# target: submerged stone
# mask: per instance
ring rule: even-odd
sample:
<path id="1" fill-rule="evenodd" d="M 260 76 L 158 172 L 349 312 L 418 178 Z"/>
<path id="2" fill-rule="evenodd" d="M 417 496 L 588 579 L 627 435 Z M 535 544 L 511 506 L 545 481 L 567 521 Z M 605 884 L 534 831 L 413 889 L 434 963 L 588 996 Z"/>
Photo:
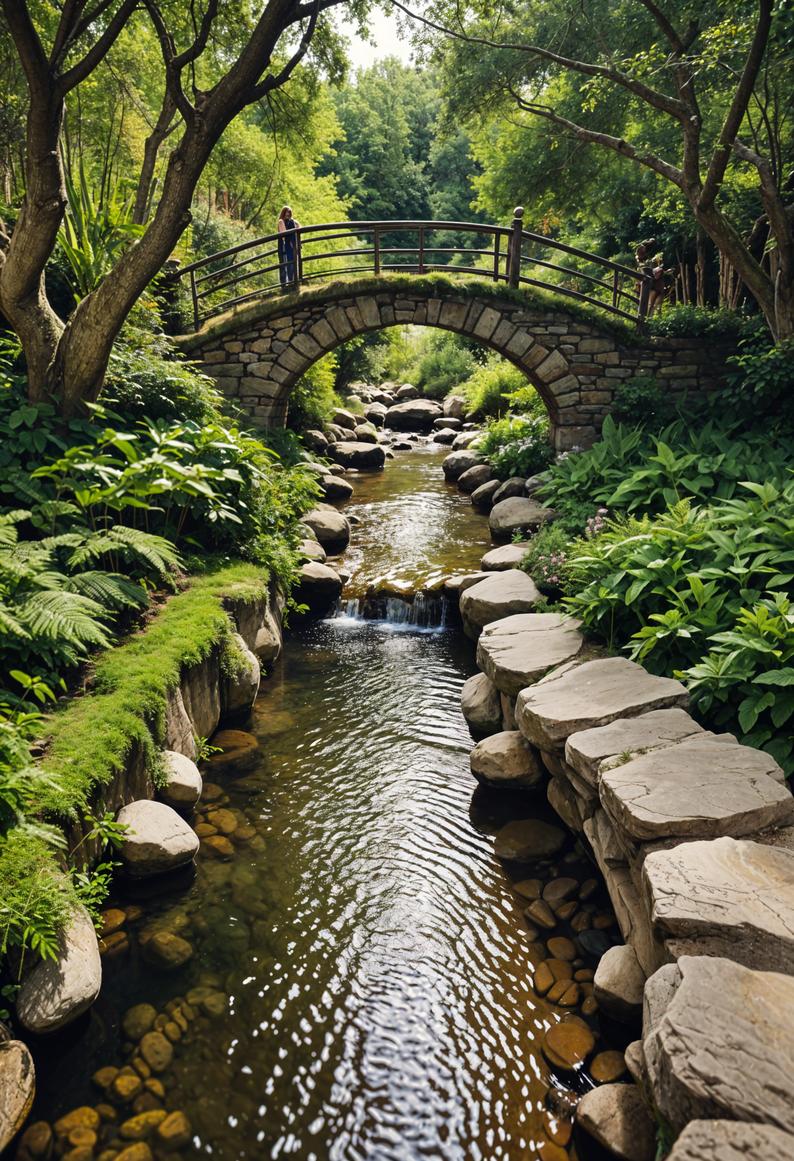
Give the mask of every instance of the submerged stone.
<path id="1" fill-rule="evenodd" d="M 495 838 L 494 852 L 498 858 L 522 862 L 527 862 L 549 858 L 558 852 L 565 843 L 566 836 L 563 830 L 539 819 L 526 819 L 510 822 L 498 831 Z"/>

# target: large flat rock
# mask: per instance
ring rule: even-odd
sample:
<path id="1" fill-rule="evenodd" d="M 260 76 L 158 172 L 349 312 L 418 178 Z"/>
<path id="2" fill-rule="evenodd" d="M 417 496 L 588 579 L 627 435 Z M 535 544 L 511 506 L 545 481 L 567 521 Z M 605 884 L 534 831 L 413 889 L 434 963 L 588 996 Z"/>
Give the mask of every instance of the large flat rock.
<path id="1" fill-rule="evenodd" d="M 724 837 L 709 841 L 682 843 L 672 849 L 649 853 L 642 868 L 655 931 L 674 956 L 698 954 L 727 957 L 756 970 L 783 972 L 794 976 L 794 853 L 746 840 Z"/>
<path id="2" fill-rule="evenodd" d="M 330 446 L 329 453 L 341 466 L 367 470 L 379 470 L 383 468 L 386 456 L 384 448 L 378 444 L 353 440 L 342 440 Z"/>
<path id="3" fill-rule="evenodd" d="M 481 561 L 481 568 L 486 571 L 503 571 L 507 569 L 519 568 L 529 546 L 529 540 L 515 543 L 507 544 L 492 549 L 485 553 Z"/>
<path id="4" fill-rule="evenodd" d="M 682 1131 L 666 1161 L 790 1161 L 794 1156 L 794 1137 L 769 1125 L 722 1120 L 693 1121 Z"/>
<path id="5" fill-rule="evenodd" d="M 672 837 L 713 838 L 723 835 L 741 836 L 774 825 L 784 826 L 794 821 L 794 799 L 786 786 L 777 779 L 779 768 L 772 757 L 755 749 L 707 737 L 683 742 L 663 750 L 652 751 L 602 773 L 599 784 L 601 802 L 614 823 L 636 842 Z"/>
<path id="6" fill-rule="evenodd" d="M 536 530 L 544 524 L 554 519 L 556 513 L 527 497 L 514 496 L 500 501 L 494 505 L 489 514 L 489 526 L 493 539 L 498 542 L 510 541 L 514 533 L 518 531 Z"/>
<path id="7" fill-rule="evenodd" d="M 518 696 L 516 716 L 519 727 L 528 739 L 544 750 L 562 749 L 570 734 L 604 725 L 623 717 L 632 717 L 649 711 L 674 706 L 687 707 L 688 693 L 684 686 L 676 680 L 651 675 L 642 666 L 623 658 L 613 657 L 590 661 L 565 669 L 559 674 L 553 671 L 531 688 L 523 690 Z"/>
<path id="8" fill-rule="evenodd" d="M 555 667 L 576 657 L 582 648 L 584 641 L 575 619 L 563 617 L 556 613 L 517 613 L 485 626 L 478 641 L 477 663 L 500 691 L 510 697 L 516 697 L 521 690 L 537 681 Z"/>
<path id="9" fill-rule="evenodd" d="M 625 754 L 635 755 L 654 749 L 670 746 L 687 738 L 706 733 L 684 709 L 673 708 L 652 711 L 636 717 L 618 719 L 606 725 L 572 734 L 565 743 L 565 759 L 590 785 L 596 786 L 600 767 Z"/>
<path id="10" fill-rule="evenodd" d="M 794 979 L 784 974 L 754 971 L 724 958 L 683 957 L 675 964 L 660 968 L 670 998 L 662 1012 L 655 1012 L 644 1028 L 643 1051 L 648 1077 L 658 1111 L 677 1134 L 693 1119 L 724 1119 L 766 1123 L 794 1134 L 794 1102 L 791 1098 L 791 1078 L 794 1073 Z"/>
<path id="11" fill-rule="evenodd" d="M 72 1022 L 92 1004 L 99 993 L 102 980 L 102 970 L 96 934 L 92 919 L 84 907 L 78 906 L 59 937 L 59 950 L 57 958 L 38 962 L 24 980 L 16 1002 L 17 1017 L 24 1028 L 35 1035 L 57 1031 Z"/>
<path id="12" fill-rule="evenodd" d="M 442 416 L 443 412 L 441 405 L 431 400 L 419 399 L 410 399 L 395 404 L 389 407 L 386 413 L 384 422 L 386 427 L 394 430 L 414 432 L 429 432 L 432 428 L 434 420 Z"/>
<path id="13" fill-rule="evenodd" d="M 492 622 L 516 613 L 529 612 L 541 598 L 539 591 L 527 574 L 516 568 L 492 574 L 463 592 L 460 599 L 460 610 L 466 634 L 476 639 L 484 626 Z"/>

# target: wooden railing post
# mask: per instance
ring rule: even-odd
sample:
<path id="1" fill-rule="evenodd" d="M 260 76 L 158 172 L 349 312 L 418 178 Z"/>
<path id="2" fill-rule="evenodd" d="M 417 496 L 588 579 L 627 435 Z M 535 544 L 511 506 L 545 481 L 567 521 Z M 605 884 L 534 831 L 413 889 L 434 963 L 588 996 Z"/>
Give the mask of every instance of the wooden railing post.
<path id="1" fill-rule="evenodd" d="M 493 280 L 498 283 L 500 276 L 500 249 L 501 235 L 497 232 L 494 236 L 493 267 Z"/>
<path id="2" fill-rule="evenodd" d="M 513 288 L 518 287 L 520 275 L 522 235 L 524 210 L 522 206 L 515 207 L 509 242 L 507 267 L 508 285 Z"/>
<path id="3" fill-rule="evenodd" d="M 376 226 L 373 231 L 374 259 L 374 272 L 376 276 L 380 274 L 380 234 L 378 229 Z"/>
<path id="4" fill-rule="evenodd" d="M 193 310 L 193 319 L 194 325 L 193 329 L 197 332 L 199 328 L 199 304 L 195 270 L 190 270 L 190 285 Z"/>
<path id="5" fill-rule="evenodd" d="M 424 227 L 419 227 L 419 274 L 422 275 L 425 273 L 424 264 L 424 256 L 425 234 Z"/>

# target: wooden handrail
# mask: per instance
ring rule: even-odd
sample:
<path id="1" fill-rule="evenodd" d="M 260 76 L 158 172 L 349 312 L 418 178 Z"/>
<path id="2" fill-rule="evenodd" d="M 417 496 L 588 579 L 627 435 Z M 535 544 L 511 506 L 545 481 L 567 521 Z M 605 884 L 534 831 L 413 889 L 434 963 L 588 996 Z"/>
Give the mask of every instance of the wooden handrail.
<path id="1" fill-rule="evenodd" d="M 195 327 L 230 308 L 262 296 L 277 294 L 308 281 L 371 271 L 376 277 L 391 272 L 413 273 L 444 272 L 451 276 L 474 275 L 513 287 L 532 286 L 550 290 L 629 320 L 641 322 L 647 310 L 647 279 L 640 271 L 523 228 L 523 209 L 517 206 L 511 226 L 440 220 L 350 221 L 295 227 L 295 257 L 290 271 L 278 257 L 278 231 L 196 260 L 175 272 L 174 278 L 188 277 Z M 439 245 L 433 245 L 432 233 L 474 235 L 470 248 L 460 239 L 439 239 Z M 383 245 L 399 234 L 416 234 L 416 244 Z M 560 254 L 587 264 L 591 269 L 578 269 L 571 263 L 554 260 Z M 532 276 L 545 270 L 557 275 L 563 282 Z M 356 244 L 338 249 L 327 244 L 353 239 Z M 351 264 L 350 259 L 371 257 L 371 265 Z M 242 293 L 223 298 L 222 292 L 240 286 Z M 317 262 L 330 264 L 325 270 L 306 270 Z M 457 265 L 439 262 L 444 256 L 457 261 Z M 415 261 L 387 260 L 416 255 Z M 287 285 L 284 280 L 287 272 L 295 278 Z M 265 285 L 253 285 L 269 276 Z M 628 279 L 633 289 L 623 289 Z"/>

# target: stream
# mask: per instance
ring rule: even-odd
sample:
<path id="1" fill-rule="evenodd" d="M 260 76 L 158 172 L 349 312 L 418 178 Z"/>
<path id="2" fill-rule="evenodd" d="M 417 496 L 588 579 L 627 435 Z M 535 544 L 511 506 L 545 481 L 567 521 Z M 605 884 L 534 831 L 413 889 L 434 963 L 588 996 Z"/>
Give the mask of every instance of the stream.
<path id="1" fill-rule="evenodd" d="M 543 1031 L 560 1018 L 560 1009 L 532 992 L 533 967 L 543 950 L 521 914 L 525 906 L 492 853 L 492 834 L 504 820 L 522 815 L 517 793 L 477 790 L 467 764 L 472 741 L 459 707 L 461 685 L 474 671 L 474 648 L 459 629 L 360 618 L 350 603 L 345 614 L 295 627 L 257 702 L 249 726 L 260 747 L 244 772 L 208 769 L 198 833 L 229 836 L 232 858 L 203 842 L 195 878 L 118 901 L 127 911 L 128 947 L 105 962 L 105 985 L 89 1018 L 38 1052 L 39 1090 L 34 1117 L 51 1121 L 74 1106 L 100 1104 L 109 1122 L 114 1109 L 90 1078 L 96 1069 L 127 1064 L 124 1013 L 137 1004 L 152 1004 L 176 1028 L 174 1058 L 160 1074 L 166 1108 L 186 1113 L 191 1133 L 178 1155 L 240 1161 L 244 1158 L 295 1158 L 304 1161 L 490 1161 L 565 1157 L 571 1127 L 549 1110 L 548 1090 L 561 1089 L 537 1047 Z M 354 517 L 353 542 L 342 564 L 352 576 L 344 594 L 353 602 L 374 583 L 432 584 L 451 572 L 475 570 L 489 542 L 487 524 L 458 492 L 444 484 L 440 464 L 447 450 L 426 448 L 389 462 L 383 474 L 351 476 L 357 490 L 344 512 Z M 165 930 L 189 942 L 193 956 L 175 971 L 156 970 L 146 959 L 146 938 Z M 588 876 L 587 863 L 571 850 L 542 874 Z M 120 1116 L 160 1107 L 160 1094 L 144 1099 Z M 555 817 L 533 799 L 529 813 Z"/>

